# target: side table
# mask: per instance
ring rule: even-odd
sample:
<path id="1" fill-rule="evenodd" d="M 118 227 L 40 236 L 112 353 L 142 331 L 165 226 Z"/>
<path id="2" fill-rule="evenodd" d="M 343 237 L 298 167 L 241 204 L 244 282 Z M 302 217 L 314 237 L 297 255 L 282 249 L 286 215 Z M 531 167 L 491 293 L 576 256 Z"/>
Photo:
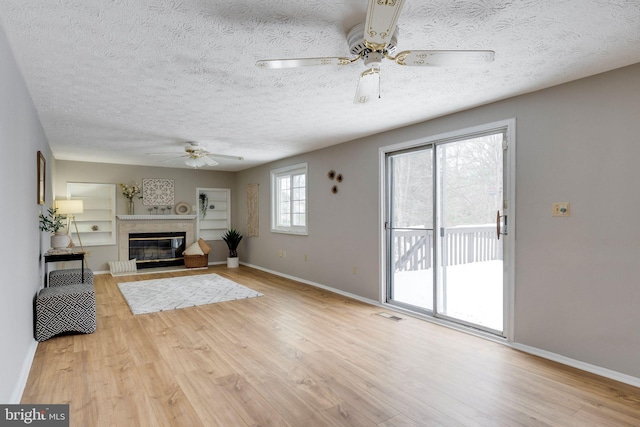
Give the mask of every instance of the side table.
<path id="1" fill-rule="evenodd" d="M 47 264 L 51 262 L 57 262 L 74 261 L 78 260 L 81 261 L 81 282 L 84 283 L 84 263 L 85 251 L 55 250 L 49 250 L 44 254 L 45 266 L 44 287 L 47 288 L 48 272 Z"/>

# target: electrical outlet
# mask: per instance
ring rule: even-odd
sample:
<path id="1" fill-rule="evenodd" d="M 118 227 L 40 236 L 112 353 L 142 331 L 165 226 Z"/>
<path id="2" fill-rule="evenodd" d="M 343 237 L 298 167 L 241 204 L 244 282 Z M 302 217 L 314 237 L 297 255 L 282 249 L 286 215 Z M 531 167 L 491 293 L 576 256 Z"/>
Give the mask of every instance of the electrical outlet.
<path id="1" fill-rule="evenodd" d="M 557 217 L 569 217 L 570 215 L 570 203 L 568 202 L 557 202 L 552 204 L 552 216 Z"/>
<path id="2" fill-rule="evenodd" d="M 278 251 L 278 255 L 279 257 L 283 257 L 283 250 L 281 249 L 279 250 Z"/>

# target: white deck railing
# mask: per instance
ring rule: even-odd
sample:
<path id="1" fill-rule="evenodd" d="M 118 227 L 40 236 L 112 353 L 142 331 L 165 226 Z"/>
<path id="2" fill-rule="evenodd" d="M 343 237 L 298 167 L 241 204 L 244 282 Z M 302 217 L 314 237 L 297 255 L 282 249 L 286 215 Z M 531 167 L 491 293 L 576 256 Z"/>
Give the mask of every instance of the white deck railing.
<path id="1" fill-rule="evenodd" d="M 444 266 L 449 266 L 502 259 L 502 246 L 496 238 L 496 225 L 490 225 L 452 227 L 443 229 L 443 235 L 444 239 L 441 257 Z M 427 269 L 432 267 L 433 251 L 433 230 L 399 230 L 395 229 L 393 233 L 393 248 L 395 271 L 409 271 Z"/>

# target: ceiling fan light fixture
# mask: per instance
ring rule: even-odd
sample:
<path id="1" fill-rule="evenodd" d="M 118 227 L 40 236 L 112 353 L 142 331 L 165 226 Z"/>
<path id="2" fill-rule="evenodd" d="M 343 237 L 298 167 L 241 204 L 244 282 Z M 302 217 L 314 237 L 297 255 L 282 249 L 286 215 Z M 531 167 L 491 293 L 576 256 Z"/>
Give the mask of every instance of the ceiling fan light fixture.
<path id="1" fill-rule="evenodd" d="M 374 69 L 372 68 L 379 69 L 383 58 L 383 54 L 379 51 L 372 51 L 365 54 L 364 53 L 363 60 L 364 64 L 369 68 Z"/>
<path id="2" fill-rule="evenodd" d="M 365 104 L 375 99 L 379 98 L 379 93 L 380 73 L 378 68 L 371 68 L 362 73 L 358 83 L 354 100 L 354 104 Z"/>
<path id="3" fill-rule="evenodd" d="M 196 158 L 190 157 L 185 160 L 185 164 L 188 166 L 195 168 L 197 168 L 204 165 L 206 163 L 200 158 Z"/>

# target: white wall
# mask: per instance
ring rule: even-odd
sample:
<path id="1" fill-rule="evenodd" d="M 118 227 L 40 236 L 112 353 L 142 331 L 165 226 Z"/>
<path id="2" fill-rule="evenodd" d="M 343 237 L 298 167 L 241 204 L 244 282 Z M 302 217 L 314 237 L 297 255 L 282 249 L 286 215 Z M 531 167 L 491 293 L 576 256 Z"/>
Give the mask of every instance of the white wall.
<path id="1" fill-rule="evenodd" d="M 56 198 L 65 199 L 67 192 L 67 182 L 82 182 L 111 183 L 116 185 L 116 214 L 127 214 L 127 201 L 120 190 L 119 183 L 129 184 L 136 182 L 141 185 L 143 178 L 153 178 L 172 179 L 174 183 L 174 192 L 175 203 L 185 202 L 190 205 L 197 205 L 196 194 L 196 188 L 200 187 L 213 188 L 231 188 L 232 207 L 231 212 L 233 225 L 237 208 L 233 206 L 237 198 L 235 192 L 235 173 L 196 169 L 185 169 L 150 167 L 67 161 L 57 161 L 54 191 Z M 85 247 L 91 253 L 87 259 L 89 267 L 95 271 L 108 271 L 108 262 L 118 260 L 118 246 L 114 245 Z M 222 262 L 226 260 L 228 253 L 227 245 L 222 241 L 207 241 L 212 248 L 212 252 L 209 256 L 209 262 Z M 136 214 L 148 214 L 147 207 L 142 205 L 142 200 L 134 199 Z"/>
<path id="2" fill-rule="evenodd" d="M 48 235 L 39 231 L 38 213 L 51 205 L 51 188 L 53 163 L 48 144 L 26 86 L 8 44 L 4 31 L 0 27 L 0 184 L 0 199 L 2 203 L 0 210 L 3 243 L 0 247 L 0 355 L 0 403 L 18 403 L 36 346 L 33 336 L 33 300 L 42 283 L 41 276 L 42 269 L 41 254 L 49 248 Z M 46 157 L 47 173 L 46 207 L 36 204 L 37 174 L 37 151 L 42 151 Z"/>
<path id="3" fill-rule="evenodd" d="M 515 117 L 517 121 L 517 217 L 515 305 L 515 340 L 519 343 L 640 378 L 640 335 L 636 332 L 640 323 L 640 220 L 640 171 L 640 63 L 636 65 L 408 127 L 376 135 L 238 173 L 237 191 L 241 198 L 248 183 L 260 183 L 260 237 L 247 239 L 239 254 L 242 261 L 372 299 L 378 299 L 381 285 L 378 238 L 381 226 L 378 210 L 378 147 Z M 297 162 L 309 162 L 309 237 L 272 234 L 269 230 L 269 170 Z M 551 204 L 558 201 L 570 201 L 572 214 L 570 218 L 551 218 Z M 345 175 L 337 195 L 332 195 L 326 174 L 331 168 Z M 246 228 L 246 213 L 243 209 L 237 221 L 242 231 Z M 279 248 L 287 251 L 287 258 L 277 256 Z M 353 274 L 353 266 L 358 267 L 358 275 Z"/>

